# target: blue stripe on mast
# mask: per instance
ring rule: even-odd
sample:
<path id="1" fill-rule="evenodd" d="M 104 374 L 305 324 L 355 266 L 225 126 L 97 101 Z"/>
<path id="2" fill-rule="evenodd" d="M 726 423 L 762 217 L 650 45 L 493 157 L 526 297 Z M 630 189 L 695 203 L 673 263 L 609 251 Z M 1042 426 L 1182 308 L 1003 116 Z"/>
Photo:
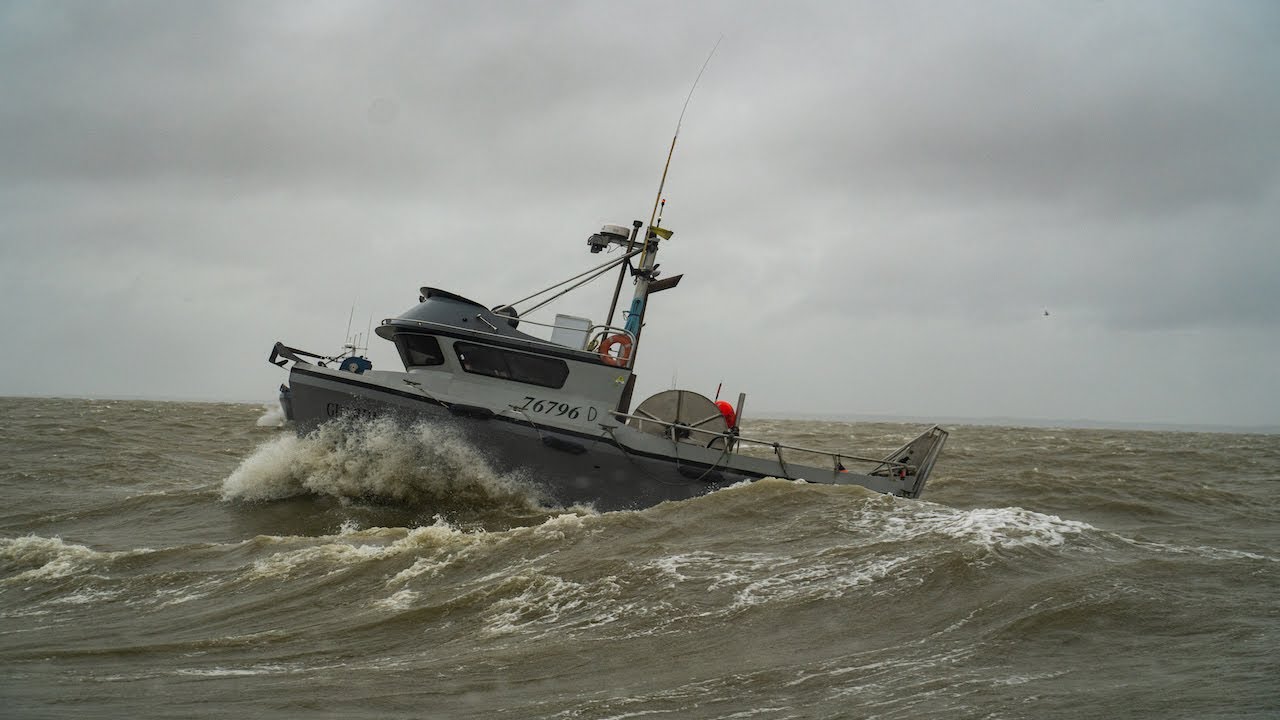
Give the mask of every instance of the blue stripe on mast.
<path id="1" fill-rule="evenodd" d="M 626 320 L 625 329 L 634 336 L 638 334 L 640 329 L 640 323 L 644 305 L 644 300 L 639 297 L 634 297 Z"/>

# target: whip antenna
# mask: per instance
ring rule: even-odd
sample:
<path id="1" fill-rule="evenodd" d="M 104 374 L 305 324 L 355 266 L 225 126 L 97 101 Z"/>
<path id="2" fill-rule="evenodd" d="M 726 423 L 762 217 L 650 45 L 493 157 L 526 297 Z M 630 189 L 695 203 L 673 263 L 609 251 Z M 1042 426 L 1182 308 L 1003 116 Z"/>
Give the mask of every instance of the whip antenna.
<path id="1" fill-rule="evenodd" d="M 724 36 L 722 34 L 713 47 L 695 79 L 687 96 L 678 119 L 677 124 L 670 147 L 669 152 L 663 171 L 649 224 L 650 228 L 652 228 L 657 215 L 667 174 L 684 116 L 690 101 L 698 83 Z"/>
<path id="2" fill-rule="evenodd" d="M 649 237 L 658 237 L 661 231 L 655 226 L 655 221 L 658 217 L 660 207 L 664 207 L 663 191 L 674 150 L 685 113 L 698 83 L 723 38 L 722 33 L 709 53 L 694 81 L 686 98 L 678 119 L 660 181 L 649 223 L 640 253 L 639 268 L 637 281 L 643 279 L 643 284 L 638 286 L 626 323 L 626 331 L 634 337 L 635 346 L 631 349 L 628 367 L 634 367 L 646 306 L 646 300 L 650 290 L 649 285 L 656 275 L 654 267 L 648 267 L 648 253 L 651 247 Z M 666 232 L 661 236 L 669 238 L 672 233 Z M 656 250 L 656 241 L 652 246 Z M 637 230 L 640 222 L 636 221 Z"/>

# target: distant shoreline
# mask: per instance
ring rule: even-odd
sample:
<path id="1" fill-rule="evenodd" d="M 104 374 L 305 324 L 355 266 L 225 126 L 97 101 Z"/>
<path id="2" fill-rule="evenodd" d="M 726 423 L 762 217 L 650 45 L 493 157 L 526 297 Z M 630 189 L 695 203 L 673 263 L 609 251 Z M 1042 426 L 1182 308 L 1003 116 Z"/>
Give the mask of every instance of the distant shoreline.
<path id="1" fill-rule="evenodd" d="M 1280 434 L 1280 425 L 1227 425 L 1199 423 L 1073 419 L 1028 418 L 1005 416 L 982 417 L 944 416 L 922 416 L 864 413 L 811 413 L 776 410 L 766 410 L 748 414 L 748 420 L 785 420 L 860 423 L 892 423 L 952 426 L 983 426 L 987 427 L 1087 429 L 1162 432 L 1190 432 L 1236 434 Z M 229 400 L 216 400 L 205 398 L 150 397 L 121 395 L 81 396 L 46 395 L 0 395 L 0 400 L 23 399 L 173 403 L 235 405 L 259 407 L 274 404 L 272 399 L 257 401 Z"/>

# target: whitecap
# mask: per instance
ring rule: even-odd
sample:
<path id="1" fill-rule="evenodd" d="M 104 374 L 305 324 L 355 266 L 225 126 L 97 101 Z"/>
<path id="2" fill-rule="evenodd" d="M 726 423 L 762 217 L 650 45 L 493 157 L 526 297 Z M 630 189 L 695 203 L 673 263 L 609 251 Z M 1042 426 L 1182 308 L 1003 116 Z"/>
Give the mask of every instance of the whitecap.
<path id="1" fill-rule="evenodd" d="M 5 563 L 29 568 L 7 580 L 17 582 L 22 582 L 39 579 L 55 579 L 82 574 L 124 553 L 116 552 L 100 552 L 83 545 L 68 543 L 57 537 L 49 538 L 31 535 L 25 537 L 0 539 L 0 559 Z"/>
<path id="2" fill-rule="evenodd" d="M 940 536 L 988 550 L 1031 546 L 1036 547 L 1056 547 L 1065 544 L 1068 538 L 1098 529 L 1082 521 L 1071 520 L 1014 507 L 961 510 L 923 503 L 918 506 L 884 516 L 881 520 L 878 539 L 899 542 L 915 540 L 925 536 Z"/>
<path id="3" fill-rule="evenodd" d="M 283 427 L 287 421 L 283 409 L 279 403 L 263 404 L 264 413 L 256 420 L 256 426 L 261 427 L 274 428 Z"/>
<path id="4" fill-rule="evenodd" d="M 422 422 L 406 427 L 385 418 L 366 420 L 353 419 L 328 423 L 302 438 L 290 435 L 278 436 L 262 444 L 223 481 L 222 494 L 224 500 L 256 501 L 275 500 L 305 494 L 325 495 L 343 499 L 378 498 L 414 504 L 427 502 L 472 508 L 501 506 L 538 510 L 542 498 L 536 487 L 524 481 L 519 475 L 496 473 L 480 451 L 447 425 Z"/>
<path id="5" fill-rule="evenodd" d="M 378 608 L 386 610 L 397 611 L 402 611 L 411 609 L 419 598 L 419 593 L 415 591 L 405 589 L 401 590 L 386 598 L 380 600 L 374 601 L 373 605 Z"/>

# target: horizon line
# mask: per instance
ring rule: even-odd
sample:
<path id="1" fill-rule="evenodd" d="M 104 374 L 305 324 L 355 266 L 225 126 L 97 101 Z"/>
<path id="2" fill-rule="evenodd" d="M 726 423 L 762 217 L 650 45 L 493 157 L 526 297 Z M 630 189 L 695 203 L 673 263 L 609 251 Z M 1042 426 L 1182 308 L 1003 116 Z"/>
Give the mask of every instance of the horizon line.
<path id="1" fill-rule="evenodd" d="M 792 411 L 774 409 L 751 414 L 748 419 L 767 420 L 797 420 L 851 422 L 871 422 L 998 427 L 1135 430 L 1189 432 L 1211 432 L 1237 434 L 1280 434 L 1280 424 L 1247 425 L 1197 422 L 1142 420 L 1101 420 L 1086 418 L 1056 418 L 997 415 L 993 416 L 971 416 L 949 415 L 927 416 L 907 414 Z M 251 401 L 169 396 L 165 397 L 118 394 L 76 396 L 52 394 L 30 394 L 26 395 L 0 395 L 0 399 L 46 399 L 102 401 L 149 402 L 267 406 L 274 404 L 270 400 Z"/>

